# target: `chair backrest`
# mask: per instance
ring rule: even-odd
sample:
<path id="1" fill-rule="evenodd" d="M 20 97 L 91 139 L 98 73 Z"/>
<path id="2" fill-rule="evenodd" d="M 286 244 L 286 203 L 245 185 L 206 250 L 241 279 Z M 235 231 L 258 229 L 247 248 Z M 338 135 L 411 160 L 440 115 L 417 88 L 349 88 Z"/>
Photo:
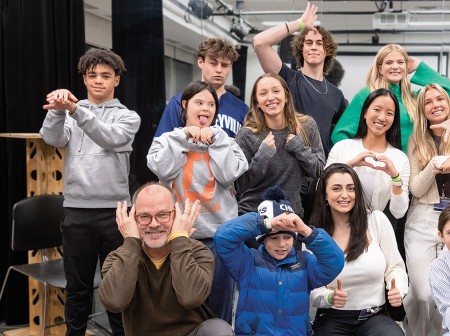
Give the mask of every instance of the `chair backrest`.
<path id="1" fill-rule="evenodd" d="M 64 197 L 61 195 L 38 195 L 16 202 L 13 207 L 12 240 L 11 245 L 12 249 L 17 251 L 32 250 L 54 247 L 62 245 L 62 237 L 60 228 L 60 224 L 64 213 L 63 203 Z"/>

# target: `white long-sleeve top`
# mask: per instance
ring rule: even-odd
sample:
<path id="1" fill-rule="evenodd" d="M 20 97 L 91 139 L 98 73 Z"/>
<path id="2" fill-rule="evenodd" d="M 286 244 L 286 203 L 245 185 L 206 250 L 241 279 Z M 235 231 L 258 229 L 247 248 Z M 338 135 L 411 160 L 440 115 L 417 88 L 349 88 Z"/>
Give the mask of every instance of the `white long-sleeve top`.
<path id="1" fill-rule="evenodd" d="M 410 164 L 408 158 L 405 153 L 389 144 L 386 151 L 378 154 L 383 154 L 391 160 L 399 173 L 403 183 L 402 187 L 403 191 L 399 196 L 392 193 L 392 181 L 390 176 L 381 170 L 377 170 L 364 166 L 353 168 L 360 178 L 363 185 L 371 198 L 373 209 L 383 211 L 390 200 L 389 210 L 395 218 L 400 218 L 404 216 L 408 209 L 409 203 L 408 193 L 409 193 L 408 187 L 410 175 Z M 360 153 L 367 150 L 364 146 L 361 138 L 354 138 L 340 141 L 333 146 L 330 152 L 326 163 L 326 167 L 334 163 L 346 163 L 354 158 Z"/>
<path id="2" fill-rule="evenodd" d="M 440 313 L 443 316 L 442 327 L 448 332 L 444 335 L 450 335 L 449 331 L 450 325 L 450 251 L 444 251 L 440 257 L 432 262 L 430 269 L 429 275 L 429 279 L 431 291 L 435 302 L 438 308 Z"/>
<path id="3" fill-rule="evenodd" d="M 311 304 L 316 307 L 321 308 L 332 308 L 346 310 L 358 310 L 382 306 L 385 302 L 385 283 L 388 290 L 391 288 L 391 279 L 395 277 L 395 283 L 401 295 L 404 296 L 408 293 L 408 279 L 404 263 L 398 250 L 394 232 L 391 224 L 386 216 L 380 211 L 376 210 L 368 214 L 368 229 L 371 240 L 368 249 L 355 260 L 348 262 L 346 261 L 342 272 L 329 285 L 316 289 L 311 292 Z M 327 302 L 327 296 L 337 288 L 337 279 L 342 279 L 342 289 L 348 293 L 348 300 L 346 304 L 343 308 L 336 308 Z"/>

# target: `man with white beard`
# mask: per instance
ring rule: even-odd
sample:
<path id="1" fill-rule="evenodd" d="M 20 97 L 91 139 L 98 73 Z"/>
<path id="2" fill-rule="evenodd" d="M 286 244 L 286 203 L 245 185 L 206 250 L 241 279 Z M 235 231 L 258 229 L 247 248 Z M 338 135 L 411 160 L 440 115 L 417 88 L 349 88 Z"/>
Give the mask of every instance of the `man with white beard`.
<path id="1" fill-rule="evenodd" d="M 105 308 L 113 312 L 121 312 L 126 335 L 132 336 L 151 335 L 165 336 L 174 335 L 202 336 L 211 335 L 232 335 L 232 328 L 224 321 L 215 317 L 206 303 L 210 292 L 214 271 L 214 257 L 208 248 L 202 243 L 190 238 L 194 230 L 193 225 L 200 210 L 199 200 L 192 203 L 187 199 L 182 213 L 172 190 L 158 183 L 151 183 L 143 186 L 137 190 L 133 198 L 134 204 L 128 214 L 127 202 L 117 203 L 116 218 L 119 230 L 125 239 L 123 245 L 109 254 L 105 261 L 102 271 L 103 278 L 100 288 L 100 298 Z"/>

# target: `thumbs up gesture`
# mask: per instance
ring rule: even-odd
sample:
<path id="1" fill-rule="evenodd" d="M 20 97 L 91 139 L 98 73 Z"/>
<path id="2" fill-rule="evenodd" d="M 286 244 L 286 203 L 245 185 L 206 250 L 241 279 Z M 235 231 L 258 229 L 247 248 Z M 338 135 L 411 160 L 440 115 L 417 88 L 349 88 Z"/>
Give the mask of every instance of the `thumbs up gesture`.
<path id="1" fill-rule="evenodd" d="M 338 278 L 337 281 L 337 287 L 334 291 L 333 303 L 334 307 L 339 308 L 343 308 L 345 305 L 347 301 L 347 293 L 343 290 L 342 285 L 342 280 Z"/>
<path id="2" fill-rule="evenodd" d="M 396 288 L 395 283 L 395 278 L 392 278 L 391 281 L 391 288 L 388 292 L 388 300 L 391 306 L 396 307 L 397 307 L 401 306 L 402 302 L 402 297 L 398 289 Z"/>

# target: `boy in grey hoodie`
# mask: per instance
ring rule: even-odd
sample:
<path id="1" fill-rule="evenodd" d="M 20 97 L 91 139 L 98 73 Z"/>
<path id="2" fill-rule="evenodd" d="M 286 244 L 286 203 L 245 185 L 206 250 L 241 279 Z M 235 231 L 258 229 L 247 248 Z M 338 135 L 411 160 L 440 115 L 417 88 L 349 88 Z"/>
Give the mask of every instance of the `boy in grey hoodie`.
<path id="1" fill-rule="evenodd" d="M 130 201 L 128 180 L 129 168 L 129 157 L 132 150 L 132 143 L 140 125 L 140 116 L 135 112 L 129 110 L 114 97 L 114 91 L 126 69 L 120 56 L 108 50 L 91 49 L 79 59 L 78 70 L 82 75 L 87 89 L 88 99 L 79 101 L 68 89 L 59 89 L 47 94 L 47 104 L 42 107 L 48 111 L 40 131 L 45 142 L 55 147 L 65 147 L 64 178 L 65 215 L 61 225 L 63 239 L 64 265 L 67 281 L 65 311 L 67 331 L 66 336 L 85 335 L 88 317 L 92 307 L 92 289 L 97 261 L 102 265 L 108 253 L 122 245 L 123 239 L 115 222 L 117 201 Z M 120 314 L 108 313 L 111 327 L 114 335 L 124 335 Z"/>

